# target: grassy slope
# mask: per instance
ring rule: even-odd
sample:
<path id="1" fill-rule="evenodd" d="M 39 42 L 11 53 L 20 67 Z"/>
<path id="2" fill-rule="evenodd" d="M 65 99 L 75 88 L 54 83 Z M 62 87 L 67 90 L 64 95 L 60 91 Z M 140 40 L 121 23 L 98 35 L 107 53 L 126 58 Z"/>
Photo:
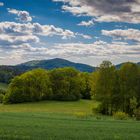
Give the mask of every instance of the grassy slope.
<path id="1" fill-rule="evenodd" d="M 32 103 L 13 105 L 0 105 L 0 140 L 9 140 L 16 139 L 20 140 L 24 139 L 35 140 L 88 140 L 132 140 L 132 139 L 136 140 L 140 140 L 140 122 L 132 121 L 115 121 L 104 118 L 102 120 L 98 120 L 94 117 L 77 118 L 74 114 L 77 112 L 84 112 L 87 114 L 91 114 L 91 108 L 96 107 L 97 103 L 92 101 L 82 100 L 78 102 L 58 102 L 52 101 L 44 102 Z"/>
<path id="2" fill-rule="evenodd" d="M 0 104 L 0 112 L 41 112 L 58 113 L 66 113 L 71 114 L 77 112 L 84 112 L 88 114 L 91 114 L 92 112 L 92 108 L 97 106 L 97 102 L 90 101 L 86 100 L 79 100 L 81 101 L 71 102 L 67 102 L 51 101 L 47 101 L 32 103 L 17 104 L 9 105 L 4 105 Z"/>
<path id="3" fill-rule="evenodd" d="M 0 83 L 0 89 L 6 90 L 8 87 L 8 85 L 3 83 Z"/>

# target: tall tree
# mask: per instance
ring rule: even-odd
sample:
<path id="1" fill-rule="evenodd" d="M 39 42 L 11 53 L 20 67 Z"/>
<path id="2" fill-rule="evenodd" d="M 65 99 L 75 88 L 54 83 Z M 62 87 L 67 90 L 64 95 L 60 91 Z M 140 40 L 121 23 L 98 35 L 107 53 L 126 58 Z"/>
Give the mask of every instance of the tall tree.
<path id="1" fill-rule="evenodd" d="M 112 114 L 113 109 L 112 100 L 114 92 L 116 92 L 116 72 L 115 68 L 112 64 L 111 62 L 107 61 L 103 61 L 99 68 L 97 73 L 96 74 L 96 79 L 94 89 L 95 94 L 94 92 L 94 94 L 96 99 L 102 103 L 101 106 L 103 107 L 101 107 L 102 109 L 101 110 L 103 114 Z"/>
<path id="2" fill-rule="evenodd" d="M 131 104 L 129 103 L 131 103 L 133 98 L 134 98 L 138 99 L 138 103 L 139 101 L 139 96 L 140 92 L 139 89 L 140 85 L 139 80 L 140 80 L 139 69 L 138 65 L 133 63 L 128 62 L 128 63 L 123 64 L 119 71 L 119 75 L 120 91 L 121 103 L 122 107 L 121 109 L 125 112 L 130 113 L 131 111 L 131 106 L 130 108 Z"/>

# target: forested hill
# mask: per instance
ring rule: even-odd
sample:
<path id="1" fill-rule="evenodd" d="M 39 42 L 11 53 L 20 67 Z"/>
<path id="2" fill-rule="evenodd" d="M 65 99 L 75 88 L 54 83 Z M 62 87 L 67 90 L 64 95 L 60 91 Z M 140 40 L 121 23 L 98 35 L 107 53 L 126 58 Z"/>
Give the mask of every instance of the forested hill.
<path id="1" fill-rule="evenodd" d="M 96 69 L 96 67 L 93 67 L 89 65 L 79 63 L 75 63 L 64 59 L 56 58 L 55 59 L 45 60 L 37 60 L 31 61 L 17 65 L 13 66 L 0 66 L 0 82 L 7 83 L 9 83 L 13 77 L 16 77 L 14 76 L 19 75 L 27 71 L 38 68 L 41 68 L 49 70 L 56 68 L 71 67 L 72 67 L 82 72 L 94 72 Z M 123 62 L 122 64 L 116 65 L 117 70 L 118 69 L 122 66 Z M 140 61 L 138 64 L 140 65 Z"/>
<path id="2" fill-rule="evenodd" d="M 91 72 L 95 71 L 95 67 L 90 66 L 85 64 L 77 63 L 72 62 L 64 59 L 56 58 L 55 59 L 45 60 L 40 60 L 40 61 L 38 60 L 30 61 L 16 66 L 20 67 L 24 67 L 28 68 L 26 67 L 33 68 L 41 68 L 51 70 L 49 69 L 59 68 L 68 67 L 72 67 L 82 72 Z"/>
<path id="3" fill-rule="evenodd" d="M 117 67 L 115 68 L 120 69 L 120 67 L 124 64 L 126 63 L 122 63 L 115 66 Z M 140 62 L 136 63 L 140 66 Z"/>
<path id="4" fill-rule="evenodd" d="M 45 60 L 39 60 L 41 61 L 37 60 L 31 61 L 17 65 L 13 66 L 0 66 L 0 82 L 7 83 L 9 83 L 13 77 L 17 76 L 15 75 L 20 75 L 20 74 L 33 69 L 37 68 L 41 68 L 49 70 L 56 68 L 71 67 L 72 67 L 82 72 L 91 72 L 95 71 L 95 67 L 90 66 L 85 64 L 77 63 L 72 62 L 64 59 L 56 58 L 55 59 Z"/>

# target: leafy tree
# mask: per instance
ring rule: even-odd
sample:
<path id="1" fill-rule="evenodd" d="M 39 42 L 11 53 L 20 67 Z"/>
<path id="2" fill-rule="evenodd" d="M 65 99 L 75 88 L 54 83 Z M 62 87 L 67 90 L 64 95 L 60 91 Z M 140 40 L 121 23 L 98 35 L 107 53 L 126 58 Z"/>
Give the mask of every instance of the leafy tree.
<path id="1" fill-rule="evenodd" d="M 91 75 L 88 73 L 81 73 L 79 74 L 79 78 L 81 82 L 80 86 L 81 84 L 81 94 L 83 99 L 91 99 L 91 90 L 90 79 Z"/>
<path id="2" fill-rule="evenodd" d="M 95 89 L 91 90 L 95 92 L 93 94 L 95 97 L 95 99 L 101 102 L 101 112 L 104 114 L 112 114 L 113 109 L 113 105 L 112 100 L 114 92 L 116 92 L 116 72 L 115 68 L 112 64 L 111 62 L 107 61 L 103 61 L 103 62 L 100 66 L 98 70 L 98 71 L 94 77 L 96 77 L 96 81 L 94 81 L 94 85 L 93 88 Z"/>
<path id="3" fill-rule="evenodd" d="M 128 63 L 123 64 L 119 71 L 119 76 L 120 90 L 120 94 L 121 100 L 120 100 L 122 107 L 121 105 L 121 110 L 125 112 L 130 114 L 132 107 L 131 102 L 132 104 L 132 99 L 136 98 L 137 100 L 138 98 L 138 103 L 140 99 L 139 98 L 140 91 L 139 90 L 140 85 L 139 84 L 140 77 L 139 74 L 139 69 L 138 65 L 137 65 L 133 63 L 128 62 Z"/>
<path id="4" fill-rule="evenodd" d="M 55 69 L 51 71 L 50 72 L 50 77 L 52 85 L 53 97 L 53 99 L 58 100 L 62 100 L 67 101 L 72 100 L 76 100 L 80 99 L 80 82 L 78 74 L 79 74 L 79 71 L 78 71 L 73 68 L 65 67 L 67 68 L 61 68 Z"/>
<path id="5" fill-rule="evenodd" d="M 26 73 L 13 79 L 10 85 L 6 95 L 5 96 L 4 102 L 7 103 L 17 103 L 33 101 L 37 101 L 45 99 L 50 99 L 52 95 L 52 92 L 50 80 L 48 74 L 48 72 L 42 69 L 35 69 L 37 70 L 33 70 Z"/>

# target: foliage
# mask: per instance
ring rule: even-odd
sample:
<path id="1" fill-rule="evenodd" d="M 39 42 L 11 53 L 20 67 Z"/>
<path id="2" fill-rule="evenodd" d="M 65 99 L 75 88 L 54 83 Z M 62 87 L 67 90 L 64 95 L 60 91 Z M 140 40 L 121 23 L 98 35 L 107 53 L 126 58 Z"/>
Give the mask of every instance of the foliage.
<path id="1" fill-rule="evenodd" d="M 4 95 L 2 94 L 0 94 L 0 103 L 4 102 L 3 101 Z"/>
<path id="2" fill-rule="evenodd" d="M 4 83 L 0 83 L 0 90 L 3 90 L 5 93 L 8 87 L 8 84 Z"/>
<path id="3" fill-rule="evenodd" d="M 62 68 L 57 68 L 53 70 L 49 71 L 44 70 L 40 69 L 33 70 L 25 73 L 20 76 L 15 77 L 12 81 L 4 98 L 4 103 L 15 103 L 35 101 L 46 100 L 76 101 L 82 98 L 85 99 L 93 99 L 100 102 L 100 106 L 94 111 L 107 115 L 111 115 L 115 112 L 121 111 L 132 116 L 134 115 L 135 111 L 140 105 L 140 93 L 139 95 L 140 87 L 140 68 L 138 64 L 128 62 L 123 64 L 120 69 L 116 69 L 114 65 L 109 61 L 103 61 L 100 66 L 95 72 L 90 74 L 88 73 L 83 73 L 73 68 L 68 67 Z"/>
<path id="4" fill-rule="evenodd" d="M 17 68 L 13 66 L 14 67 L 10 66 L 0 66 L 0 82 L 5 83 L 10 83 L 12 79 L 16 76 L 21 74 L 22 72 L 22 70 L 20 70 Z"/>
<path id="5" fill-rule="evenodd" d="M 77 118 L 84 119 L 88 117 L 86 113 L 84 112 L 78 112 L 74 113 L 74 114 Z"/>
<path id="6" fill-rule="evenodd" d="M 80 73 L 79 76 L 80 81 L 81 83 L 80 82 L 81 88 L 81 94 L 83 99 L 91 99 L 91 90 L 90 81 L 90 77 L 91 77 L 89 73 Z"/>
<path id="7" fill-rule="evenodd" d="M 138 109 L 137 108 L 135 112 L 136 120 L 139 120 L 140 122 L 140 107 Z"/>
<path id="8" fill-rule="evenodd" d="M 120 106 L 121 110 L 127 113 L 131 114 L 132 104 L 132 99 L 136 98 L 140 104 L 139 90 L 140 92 L 139 88 L 140 82 L 140 69 L 137 64 L 131 63 L 127 63 L 123 65 L 122 66 L 118 72 L 119 74 L 119 79 L 120 89 L 119 96 L 121 97 L 119 101 Z"/>
<path id="9" fill-rule="evenodd" d="M 4 102 L 3 101 L 4 96 L 6 92 L 5 90 L 1 89 L 0 90 L 0 103 Z"/>
<path id="10" fill-rule="evenodd" d="M 0 82 L 4 83 L 8 83 L 9 84 L 14 77 L 23 74 L 23 73 L 28 71 L 31 70 L 35 69 L 40 68 L 48 70 L 53 70 L 51 69 L 57 68 L 72 67 L 82 72 L 91 72 L 95 71 L 95 68 L 89 65 L 77 63 L 71 62 L 67 60 L 58 58 L 54 58 L 56 59 L 44 60 L 37 60 L 31 61 L 24 63 L 13 66 L 0 66 Z"/>
<path id="11" fill-rule="evenodd" d="M 91 84 L 91 90 L 92 98 L 102 103 L 98 109 L 98 112 L 100 112 L 103 114 L 108 115 L 112 115 L 113 113 L 114 112 L 121 111 L 132 116 L 134 113 L 135 109 L 139 106 L 140 106 L 140 93 L 139 95 L 140 87 L 140 68 L 137 64 L 131 63 L 124 63 L 119 70 L 116 70 L 114 66 L 108 61 L 103 61 L 103 63 L 102 63 L 97 71 L 91 75 L 92 79 Z"/>
<path id="12" fill-rule="evenodd" d="M 79 71 L 76 70 L 72 68 L 62 68 L 58 69 L 55 69 L 49 72 L 45 71 L 47 70 L 39 69 L 33 70 L 25 73 L 20 76 L 15 77 L 12 81 L 9 87 L 4 99 L 4 103 L 18 103 L 34 101 L 45 100 L 54 100 L 71 101 L 78 100 L 82 97 L 81 96 L 80 92 L 81 86 L 79 78 Z"/>
<path id="13" fill-rule="evenodd" d="M 113 93 L 116 92 L 116 72 L 115 68 L 110 62 L 106 61 L 104 61 L 100 66 L 100 67 L 97 74 L 96 79 L 95 84 L 93 88 L 95 93 L 94 93 L 96 100 L 100 101 L 102 104 L 102 108 L 101 112 L 103 112 L 103 114 L 110 114 L 111 116 L 112 112 L 112 103 L 111 101 L 113 97 Z"/>
<path id="14" fill-rule="evenodd" d="M 6 93 L 6 91 L 2 89 L 0 89 L 0 94 L 5 95 Z"/>
<path id="15" fill-rule="evenodd" d="M 120 120 L 127 120 L 128 118 L 128 114 L 127 114 L 124 112 L 119 111 L 119 112 L 114 113 L 113 115 L 115 119 Z"/>
<path id="16" fill-rule="evenodd" d="M 4 103 L 17 103 L 33 101 L 37 101 L 42 100 L 47 98 L 47 99 L 51 98 L 51 95 L 52 93 L 50 80 L 48 74 L 48 72 L 42 69 L 35 69 L 37 70 L 33 70 L 26 73 L 13 79 L 9 87 L 4 99 Z"/>
<path id="17" fill-rule="evenodd" d="M 78 75 L 79 75 L 79 71 L 75 70 L 77 69 L 67 67 L 65 68 L 61 68 L 55 69 L 51 71 L 50 72 L 50 78 L 52 86 L 53 96 L 52 98 L 55 100 L 70 101 L 79 100 L 81 98 L 80 89 L 80 85 L 81 87 L 80 83 Z"/>

